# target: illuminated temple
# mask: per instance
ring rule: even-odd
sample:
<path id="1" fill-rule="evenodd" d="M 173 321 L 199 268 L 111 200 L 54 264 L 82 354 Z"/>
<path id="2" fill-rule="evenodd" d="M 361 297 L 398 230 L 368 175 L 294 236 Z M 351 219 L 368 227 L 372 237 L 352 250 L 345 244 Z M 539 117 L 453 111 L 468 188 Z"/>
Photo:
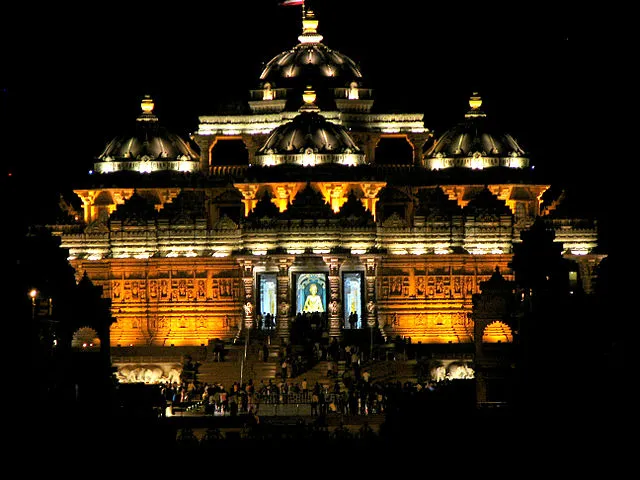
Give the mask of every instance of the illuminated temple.
<path id="1" fill-rule="evenodd" d="M 475 344 L 512 343 L 514 326 L 500 317 L 474 317 L 473 297 L 489 279 L 514 280 L 509 264 L 522 234 L 541 216 L 553 230 L 564 256 L 576 265 L 572 280 L 586 292 L 591 292 L 593 271 L 598 262 L 596 222 L 555 216 L 557 202 L 545 204 L 543 196 L 551 186 L 536 179 L 527 152 L 512 135 L 495 129 L 483 109 L 481 94 L 471 94 L 468 109 L 460 109 L 460 122 L 436 137 L 424 124 L 422 113 L 375 113 L 373 95 L 355 61 L 325 45 L 312 10 L 304 13 L 299 41 L 266 63 L 248 96 L 247 114 L 202 114 L 196 134 L 187 139 L 166 130 L 154 112 L 154 98 L 144 96 L 138 118 L 126 119 L 132 128 L 109 142 L 96 160 L 89 181 L 75 190 L 83 205 L 76 224 L 60 227 L 59 236 L 79 280 L 85 273 L 111 301 L 112 323 L 109 342 L 112 347 L 195 347 L 209 345 L 214 338 L 233 343 L 256 325 L 257 318 L 269 314 L 275 321 L 274 343 L 289 341 L 295 317 L 302 312 L 319 312 L 325 317 L 325 338 L 343 338 L 347 330 L 360 329 L 383 343 L 409 337 L 414 344 L 459 346 L 469 354 L 458 359 L 473 369 Z M 353 328 L 348 319 L 354 312 L 360 321 Z M 385 145 L 401 146 L 391 156 Z"/>

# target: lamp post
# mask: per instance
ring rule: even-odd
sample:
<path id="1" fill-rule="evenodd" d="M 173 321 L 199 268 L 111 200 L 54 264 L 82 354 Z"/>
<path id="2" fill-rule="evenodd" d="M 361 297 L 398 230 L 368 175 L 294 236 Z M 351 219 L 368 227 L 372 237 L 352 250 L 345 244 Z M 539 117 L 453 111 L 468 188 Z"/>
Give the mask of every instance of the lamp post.
<path id="1" fill-rule="evenodd" d="M 32 309 L 32 320 L 35 320 L 36 299 L 39 293 L 37 289 L 34 288 L 30 290 L 28 294 L 31 299 Z"/>

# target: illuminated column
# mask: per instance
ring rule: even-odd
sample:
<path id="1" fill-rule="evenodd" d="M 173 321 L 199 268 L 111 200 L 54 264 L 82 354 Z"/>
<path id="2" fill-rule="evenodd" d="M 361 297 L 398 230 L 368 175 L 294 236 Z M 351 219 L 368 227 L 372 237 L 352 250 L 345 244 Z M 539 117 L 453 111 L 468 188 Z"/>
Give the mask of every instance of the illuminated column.
<path id="1" fill-rule="evenodd" d="M 272 200 L 277 207 L 278 207 L 280 212 L 284 212 L 292 201 L 296 194 L 299 189 L 299 186 L 295 184 L 274 184 L 273 189 L 274 198 Z"/>
<path id="2" fill-rule="evenodd" d="M 366 294 L 367 302 L 366 307 L 367 321 L 367 325 L 372 328 L 377 324 L 376 291 L 375 293 L 376 270 L 376 258 L 372 257 L 366 257 L 366 287 L 367 291 Z"/>
<path id="3" fill-rule="evenodd" d="M 349 184 L 341 183 L 319 183 L 318 186 L 326 200 L 330 205 L 334 212 L 338 212 L 347 199 L 345 193 Z"/>
<path id="4" fill-rule="evenodd" d="M 244 328 L 249 329 L 253 326 L 255 305 L 254 298 L 254 284 L 253 265 L 251 259 L 240 259 L 240 263 L 242 267 L 243 274 L 243 278 L 242 278 L 245 296 L 243 306 L 243 324 Z"/>
<path id="5" fill-rule="evenodd" d="M 366 209 L 372 214 L 375 221 L 376 217 L 376 204 L 378 200 L 377 196 L 380 191 L 386 184 L 386 182 L 377 182 L 375 183 L 365 183 L 361 184 L 361 188 L 363 192 L 364 196 L 361 200 Z"/>
<path id="6" fill-rule="evenodd" d="M 341 325 L 340 319 L 343 314 L 342 309 L 342 304 L 339 269 L 340 265 L 340 259 L 336 258 L 325 258 L 325 262 L 329 264 L 329 286 L 330 298 L 328 304 L 328 313 L 329 333 L 330 337 L 340 337 L 341 333 L 340 325 Z"/>
<path id="7" fill-rule="evenodd" d="M 279 261 L 277 281 L 277 300 L 278 310 L 276 319 L 278 335 L 285 343 L 289 341 L 289 330 L 291 311 L 289 301 L 291 297 L 290 291 L 289 272 L 289 268 L 292 260 L 288 258 L 280 258 Z"/>
<path id="8" fill-rule="evenodd" d="M 259 185 L 255 184 L 234 184 L 234 186 L 240 191 L 243 196 L 243 200 L 242 201 L 245 206 L 245 211 L 244 215 L 247 216 L 253 209 L 257 203 L 256 195 L 259 187 Z"/>

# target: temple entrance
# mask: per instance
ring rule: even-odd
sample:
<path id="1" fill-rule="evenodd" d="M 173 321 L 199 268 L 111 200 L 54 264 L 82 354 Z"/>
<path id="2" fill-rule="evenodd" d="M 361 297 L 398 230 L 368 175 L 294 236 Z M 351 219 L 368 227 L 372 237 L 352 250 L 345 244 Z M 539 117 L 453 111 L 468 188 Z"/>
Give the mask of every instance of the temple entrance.
<path id="1" fill-rule="evenodd" d="M 362 328 L 363 324 L 363 297 L 362 293 L 363 277 L 362 272 L 349 272 L 343 274 L 343 318 L 343 328 L 350 329 Z"/>
<path id="2" fill-rule="evenodd" d="M 318 341 L 323 337 L 323 332 L 328 332 L 327 294 L 328 286 L 328 278 L 326 273 L 295 273 L 293 279 L 294 288 L 292 293 L 294 297 L 295 315 L 291 330 L 291 334 L 292 340 L 296 339 L 302 343 L 306 343 Z"/>
<path id="3" fill-rule="evenodd" d="M 277 275 L 274 273 L 265 273 L 258 275 L 258 297 L 257 302 L 258 308 L 256 315 L 257 328 L 262 330 L 269 331 L 274 330 L 276 326 L 277 302 Z"/>
<path id="4" fill-rule="evenodd" d="M 296 313 L 326 313 L 327 274 L 323 273 L 301 273 L 296 275 L 295 283 L 296 307 Z"/>

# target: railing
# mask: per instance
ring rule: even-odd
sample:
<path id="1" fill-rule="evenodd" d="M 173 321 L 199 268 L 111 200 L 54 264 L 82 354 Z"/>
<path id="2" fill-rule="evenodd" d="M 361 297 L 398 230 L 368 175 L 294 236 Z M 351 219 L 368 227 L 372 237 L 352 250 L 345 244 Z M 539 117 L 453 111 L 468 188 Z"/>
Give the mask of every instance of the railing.
<path id="1" fill-rule="evenodd" d="M 264 394 L 256 393 L 254 399 L 257 404 L 313 404 L 313 393 L 310 391 L 306 393 L 269 394 Z M 323 396 L 324 400 L 323 403 L 328 404 L 336 401 L 337 399 L 343 395 L 332 393 L 325 393 Z"/>

